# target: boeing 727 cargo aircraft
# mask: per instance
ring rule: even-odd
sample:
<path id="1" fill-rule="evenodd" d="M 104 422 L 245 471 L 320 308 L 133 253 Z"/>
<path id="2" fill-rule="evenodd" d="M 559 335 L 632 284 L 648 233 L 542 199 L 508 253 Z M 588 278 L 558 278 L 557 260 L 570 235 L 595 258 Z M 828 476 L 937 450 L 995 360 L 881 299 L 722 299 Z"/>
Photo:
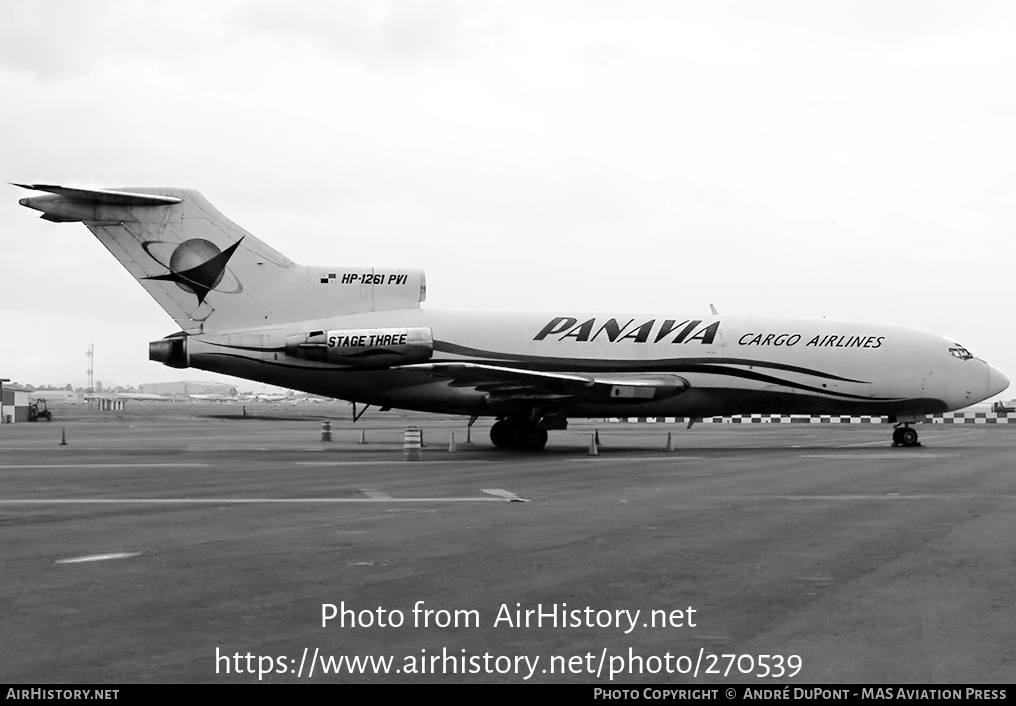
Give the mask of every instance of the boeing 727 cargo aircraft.
<path id="1" fill-rule="evenodd" d="M 427 292 L 423 271 L 403 269 L 305 266 L 296 264 L 224 217 L 196 191 L 170 188 L 87 189 L 38 184 L 18 186 L 46 193 L 19 201 L 52 222 L 83 222 L 175 320 L 182 331 L 150 344 L 150 359 L 178 368 L 192 367 L 379 407 L 497 418 L 489 433 L 495 446 L 529 450 L 543 449 L 549 430 L 566 428 L 569 417 L 632 416 L 698 417 L 755 413 L 885 415 L 894 423 L 893 444 L 916 446 L 918 433 L 910 425 L 926 415 L 962 408 L 995 395 L 1009 386 L 1006 376 L 949 338 L 908 327 L 848 321 L 693 316 L 669 309 L 653 314 L 555 312 L 550 314 L 435 311 L 420 308 Z"/>

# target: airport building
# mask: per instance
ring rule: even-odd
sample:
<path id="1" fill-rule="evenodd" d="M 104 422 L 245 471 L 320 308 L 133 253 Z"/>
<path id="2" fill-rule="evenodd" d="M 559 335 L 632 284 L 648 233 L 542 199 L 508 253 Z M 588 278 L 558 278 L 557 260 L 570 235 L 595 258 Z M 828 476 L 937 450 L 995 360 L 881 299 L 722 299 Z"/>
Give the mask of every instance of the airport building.
<path id="1" fill-rule="evenodd" d="M 29 393 L 16 390 L 11 390 L 4 388 L 2 392 L 2 405 L 0 405 L 0 422 L 5 423 L 25 422 L 29 421 Z"/>
<path id="2" fill-rule="evenodd" d="M 88 410 L 96 409 L 100 411 L 124 411 L 126 408 L 127 399 L 118 397 L 114 395 L 86 395 L 84 398 L 88 405 Z"/>
<path id="3" fill-rule="evenodd" d="M 83 398 L 81 393 L 59 389 L 37 389 L 30 393 L 31 400 L 44 399 L 49 403 L 76 404 L 80 404 Z"/>
<path id="4" fill-rule="evenodd" d="M 226 383 L 207 382 L 179 381 L 175 382 L 146 383 L 139 386 L 142 393 L 149 394 L 155 394 L 169 396 L 179 396 L 184 397 L 192 395 L 218 395 L 234 397 L 238 394 L 235 387 Z"/>

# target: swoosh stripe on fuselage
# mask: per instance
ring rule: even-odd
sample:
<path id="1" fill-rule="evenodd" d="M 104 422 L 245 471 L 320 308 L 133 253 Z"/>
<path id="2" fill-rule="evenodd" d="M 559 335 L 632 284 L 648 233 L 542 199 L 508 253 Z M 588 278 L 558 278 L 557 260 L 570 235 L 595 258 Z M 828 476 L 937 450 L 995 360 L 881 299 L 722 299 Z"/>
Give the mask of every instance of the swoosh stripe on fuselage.
<path id="1" fill-rule="evenodd" d="M 579 361 L 563 362 L 554 372 L 648 372 L 671 373 L 695 373 L 740 378 L 828 396 L 840 399 L 879 402 L 890 402 L 904 399 L 897 397 L 873 397 L 824 389 L 752 371 L 717 365 L 712 361 L 705 363 L 690 363 L 678 359 L 667 361 L 653 361 L 634 367 L 630 364 L 605 366 L 603 361 Z M 335 373 L 356 373 L 358 369 L 345 366 L 330 366 L 322 363 L 306 364 L 297 364 L 275 361 L 256 360 L 240 355 L 223 352 L 206 354 L 211 356 L 236 358 L 273 367 Z M 834 379 L 867 384 L 862 382 L 849 380 L 821 372 L 797 368 L 801 373 L 827 379 Z M 510 366 L 522 372 L 537 368 L 537 364 L 529 361 Z M 452 359 L 430 361 L 437 363 L 466 363 L 470 362 L 482 364 L 483 360 L 472 360 Z M 549 370 L 552 366 L 540 363 L 539 370 Z M 735 364 L 760 366 L 760 364 L 736 361 Z M 600 363 L 595 371 L 589 362 Z"/>
<path id="2" fill-rule="evenodd" d="M 868 382 L 844 377 L 817 370 L 785 364 L 759 360 L 722 357 L 711 357 L 658 359 L 643 361 L 617 361 L 535 356 L 522 354 L 511 354 L 480 350 L 442 341 L 435 340 L 433 350 L 451 354 L 476 357 L 480 359 L 468 361 L 457 360 L 444 362 L 483 362 L 487 360 L 510 361 L 522 369 L 534 369 L 534 366 L 558 372 L 580 370 L 650 372 L 650 371 L 673 372 L 668 369 L 660 369 L 660 365 L 667 366 L 681 364 L 726 364 L 768 368 L 804 374 L 831 380 L 863 384 Z M 616 367 L 621 363 L 623 368 Z"/>

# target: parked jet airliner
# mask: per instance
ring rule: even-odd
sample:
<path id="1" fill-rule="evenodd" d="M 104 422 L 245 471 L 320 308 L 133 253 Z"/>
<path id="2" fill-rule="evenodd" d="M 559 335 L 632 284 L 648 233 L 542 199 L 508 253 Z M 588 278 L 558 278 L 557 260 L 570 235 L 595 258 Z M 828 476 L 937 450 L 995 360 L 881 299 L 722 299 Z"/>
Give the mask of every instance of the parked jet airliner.
<path id="1" fill-rule="evenodd" d="M 182 331 L 150 344 L 150 359 L 178 368 L 193 367 L 369 405 L 496 418 L 489 435 L 496 446 L 538 451 L 547 443 L 547 430 L 566 428 L 568 417 L 631 416 L 678 416 L 694 418 L 751 413 L 885 415 L 895 424 L 893 443 L 916 446 L 918 434 L 910 425 L 926 415 L 967 407 L 1007 388 L 1008 378 L 949 338 L 904 326 L 846 321 L 692 316 L 668 309 L 657 314 L 585 313 L 563 310 L 548 314 L 433 311 L 420 308 L 427 294 L 424 273 L 413 269 L 299 266 L 227 219 L 196 191 L 170 188 L 88 189 L 36 184 L 18 186 L 45 193 L 20 200 L 52 222 L 83 222 L 173 318 Z"/>

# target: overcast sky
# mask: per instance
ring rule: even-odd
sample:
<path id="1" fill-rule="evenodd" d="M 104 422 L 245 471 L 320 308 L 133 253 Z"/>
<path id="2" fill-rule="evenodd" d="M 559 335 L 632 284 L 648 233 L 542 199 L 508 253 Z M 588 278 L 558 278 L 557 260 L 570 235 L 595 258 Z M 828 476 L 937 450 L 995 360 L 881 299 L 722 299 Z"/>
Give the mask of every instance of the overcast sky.
<path id="1" fill-rule="evenodd" d="M 1016 3 L 919 1 L 485 2 L 466 0 L 343 2 L 185 2 L 0 0 L 0 179 L 16 182 L 66 183 L 96 187 L 173 186 L 196 188 L 237 223 L 302 264 L 403 266 L 428 272 L 428 308 L 704 315 L 712 303 L 724 314 L 860 319 L 913 325 L 951 336 L 1011 376 L 1016 376 L 1016 326 L 1012 326 L 1016 216 Z M 94 340 L 96 378 L 109 387 L 162 380 L 229 379 L 148 362 L 147 343 L 177 330 L 172 321 L 82 225 L 47 223 L 16 203 L 28 192 L 0 184 L 1 375 L 25 383 L 86 383 L 86 348 Z"/>

